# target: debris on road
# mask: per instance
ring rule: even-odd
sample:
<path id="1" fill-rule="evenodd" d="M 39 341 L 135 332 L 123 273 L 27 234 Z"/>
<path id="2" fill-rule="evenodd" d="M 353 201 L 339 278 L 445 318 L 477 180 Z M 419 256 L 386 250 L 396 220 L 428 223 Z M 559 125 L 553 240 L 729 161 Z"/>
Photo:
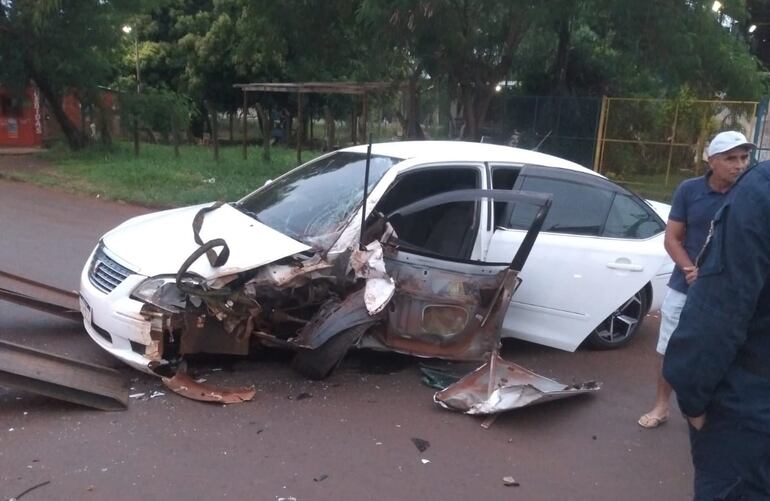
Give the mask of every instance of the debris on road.
<path id="1" fill-rule="evenodd" d="M 434 402 L 447 409 L 456 410 L 472 415 L 482 415 L 493 414 L 526 406 L 598 391 L 602 383 L 592 381 L 571 385 L 565 385 L 539 375 L 520 366 L 506 361 L 495 351 L 487 362 L 477 369 L 450 386 L 434 394 Z"/>
<path id="2" fill-rule="evenodd" d="M 162 378 L 164 385 L 174 392 L 180 395 L 194 400 L 227 404 L 241 403 L 252 400 L 256 393 L 255 387 L 227 388 L 218 388 L 208 385 L 198 383 L 184 372 L 178 372 L 171 378 Z"/>
<path id="3" fill-rule="evenodd" d="M 128 403 L 128 382 L 118 371 L 39 350 L 0 340 L 0 386 L 35 393 L 49 397 L 107 411 L 126 410 Z"/>
<path id="4" fill-rule="evenodd" d="M 16 501 L 25 495 L 32 491 L 36 489 L 44 486 L 50 484 L 50 479 L 49 481 L 45 481 L 35 485 L 25 490 L 16 496 L 9 498 L 9 500 L 7 501 Z"/>
<path id="5" fill-rule="evenodd" d="M 418 450 L 419 452 L 423 452 L 427 450 L 430 446 L 430 442 L 426 440 L 419 438 L 411 438 L 412 441 Z"/>
<path id="6" fill-rule="evenodd" d="M 510 476 L 506 476 L 504 477 L 503 478 L 503 484 L 506 486 L 511 486 L 516 487 L 520 486 L 520 483 L 513 478 L 515 477 Z"/>

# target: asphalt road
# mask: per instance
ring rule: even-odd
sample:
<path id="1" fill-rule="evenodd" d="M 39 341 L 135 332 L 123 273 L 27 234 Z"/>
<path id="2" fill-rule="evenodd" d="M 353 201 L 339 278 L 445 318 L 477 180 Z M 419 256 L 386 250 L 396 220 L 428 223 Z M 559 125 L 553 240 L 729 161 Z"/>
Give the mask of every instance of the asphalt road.
<path id="1" fill-rule="evenodd" d="M 91 410 L 28 393 L 0 389 L 0 499 L 9 499 L 40 483 L 49 482 L 25 494 L 23 499 L 108 499 L 403 500 L 511 500 L 675 500 L 691 498 L 692 469 L 689 458 L 686 424 L 677 416 L 657 430 L 641 430 L 635 420 L 652 403 L 657 319 L 649 316 L 639 336 L 624 349 L 612 352 L 562 352 L 521 342 L 506 343 L 505 358 L 565 383 L 596 379 L 605 384 L 599 393 L 506 413 L 485 431 L 480 419 L 439 409 L 432 401 L 433 390 L 421 384 L 417 360 L 399 356 L 352 354 L 330 380 L 309 383 L 290 371 L 286 357 L 273 352 L 254 359 L 210 359 L 197 362 L 197 372 L 211 383 L 227 385 L 255 384 L 258 396 L 250 403 L 228 406 L 197 403 L 168 392 L 160 381 L 123 367 L 92 343 L 80 326 L 61 319 L 0 301 L 0 338 L 117 368 L 131 380 L 132 393 L 145 395 L 131 400 L 128 411 L 110 413 Z M 81 266 L 100 235 L 119 222 L 146 209 L 69 195 L 0 179 L 0 269 L 68 289 L 76 289 Z M 421 453 L 412 441 L 415 437 L 430 443 Z M 502 478 L 512 476 L 520 485 L 506 487 Z"/>

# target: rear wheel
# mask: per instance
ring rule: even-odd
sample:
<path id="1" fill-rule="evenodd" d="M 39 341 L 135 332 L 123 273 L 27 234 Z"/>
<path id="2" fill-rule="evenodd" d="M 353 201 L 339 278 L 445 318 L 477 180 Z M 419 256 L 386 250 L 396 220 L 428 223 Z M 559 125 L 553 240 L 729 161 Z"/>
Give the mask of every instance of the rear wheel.
<path id="1" fill-rule="evenodd" d="M 318 380 L 327 378 L 341 362 L 349 350 L 358 340 L 370 325 L 362 325 L 345 330 L 337 334 L 316 349 L 303 349 L 297 352 L 292 361 L 292 368 L 296 371 L 309 379 Z"/>
<path id="2" fill-rule="evenodd" d="M 649 298 L 646 289 L 642 289 L 626 301 L 608 317 L 591 333 L 587 339 L 588 346 L 594 349 L 605 350 L 618 348 L 628 343 L 638 331 L 649 308 Z"/>

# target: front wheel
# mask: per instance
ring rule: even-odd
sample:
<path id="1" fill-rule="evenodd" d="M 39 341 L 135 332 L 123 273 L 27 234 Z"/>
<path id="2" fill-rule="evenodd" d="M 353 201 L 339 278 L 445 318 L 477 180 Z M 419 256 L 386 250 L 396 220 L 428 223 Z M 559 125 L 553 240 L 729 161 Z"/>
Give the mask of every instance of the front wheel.
<path id="1" fill-rule="evenodd" d="M 647 291 L 643 288 L 625 302 L 599 325 L 587 338 L 587 345 L 593 349 L 606 350 L 618 348 L 628 343 L 637 332 L 643 321 L 649 307 L 649 299 Z"/>

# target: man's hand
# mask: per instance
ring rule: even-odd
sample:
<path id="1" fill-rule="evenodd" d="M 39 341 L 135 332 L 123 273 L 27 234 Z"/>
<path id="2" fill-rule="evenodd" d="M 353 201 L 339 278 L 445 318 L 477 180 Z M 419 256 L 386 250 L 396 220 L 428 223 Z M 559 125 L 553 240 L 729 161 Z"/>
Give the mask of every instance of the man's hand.
<path id="1" fill-rule="evenodd" d="M 706 414 L 702 414 L 702 415 L 695 417 L 688 417 L 689 422 L 696 430 L 700 431 L 705 424 L 706 420 Z"/>
<path id="2" fill-rule="evenodd" d="M 688 285 L 691 285 L 697 278 L 698 272 L 698 268 L 695 266 L 689 266 L 682 268 L 685 275 L 685 279 Z"/>

